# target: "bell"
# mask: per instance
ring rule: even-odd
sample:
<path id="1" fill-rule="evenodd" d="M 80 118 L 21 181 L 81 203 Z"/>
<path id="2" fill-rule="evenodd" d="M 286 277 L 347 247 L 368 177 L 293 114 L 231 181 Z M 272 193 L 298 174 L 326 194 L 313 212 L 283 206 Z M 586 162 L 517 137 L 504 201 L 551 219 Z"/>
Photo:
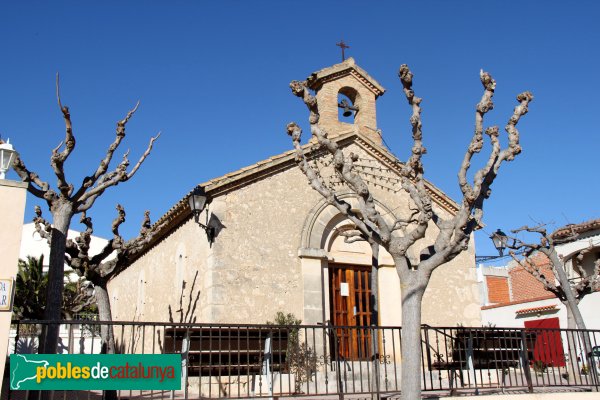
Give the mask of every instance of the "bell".
<path id="1" fill-rule="evenodd" d="M 356 111 L 356 108 L 350 105 L 346 99 L 343 99 L 338 105 L 338 107 L 343 108 L 343 114 L 341 114 L 345 117 L 349 117 L 352 115 L 352 111 Z"/>
<path id="2" fill-rule="evenodd" d="M 343 116 L 346 117 L 350 117 L 352 115 L 352 111 L 350 109 L 349 105 L 346 103 L 344 107 Z"/>

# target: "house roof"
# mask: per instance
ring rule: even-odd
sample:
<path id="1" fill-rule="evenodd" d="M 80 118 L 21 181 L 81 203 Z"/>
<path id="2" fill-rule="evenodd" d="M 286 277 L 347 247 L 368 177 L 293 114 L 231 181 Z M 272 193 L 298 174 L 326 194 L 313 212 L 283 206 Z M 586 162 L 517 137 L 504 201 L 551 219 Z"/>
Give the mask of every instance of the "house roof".
<path id="1" fill-rule="evenodd" d="M 197 186 L 203 187 L 209 198 L 214 198 L 249 184 L 285 170 L 296 167 L 295 158 L 295 150 L 292 149 L 256 163 L 210 180 Z M 343 147 L 354 142 L 393 171 L 398 172 L 402 163 L 391 153 L 381 145 L 376 143 L 361 133 L 352 131 L 344 133 L 331 139 Z M 187 200 L 196 187 L 194 187 L 180 200 L 176 203 L 161 217 L 152 226 L 161 226 L 153 241 L 147 244 L 147 250 L 151 248 L 182 223 L 193 216 Z M 444 209 L 453 214 L 458 211 L 458 204 L 432 184 L 426 180 L 426 187 L 434 202 Z M 318 155 L 324 152 L 323 150 L 314 150 L 314 142 L 303 145 L 303 150 L 308 154 Z"/>
<path id="2" fill-rule="evenodd" d="M 321 87 L 323 83 L 333 80 L 338 79 L 342 76 L 347 75 L 352 75 L 359 81 L 375 94 L 376 98 L 384 94 L 385 90 L 380 84 L 365 71 L 355 63 L 355 60 L 351 57 L 350 57 L 341 63 L 325 68 L 311 74 L 307 79 L 308 86 L 313 90 L 317 90 Z"/>
<path id="3" fill-rule="evenodd" d="M 579 234 L 598 229 L 600 229 L 600 219 L 593 219 L 577 224 L 569 224 L 556 230 L 551 236 L 555 239 L 559 239 L 566 238 L 573 234 Z"/>
<path id="4" fill-rule="evenodd" d="M 532 314 L 544 312 L 548 311 L 552 311 L 557 309 L 557 307 L 554 303 L 553 305 L 548 305 L 537 307 L 528 308 L 517 310 L 515 313 L 519 315 L 526 314 Z"/>

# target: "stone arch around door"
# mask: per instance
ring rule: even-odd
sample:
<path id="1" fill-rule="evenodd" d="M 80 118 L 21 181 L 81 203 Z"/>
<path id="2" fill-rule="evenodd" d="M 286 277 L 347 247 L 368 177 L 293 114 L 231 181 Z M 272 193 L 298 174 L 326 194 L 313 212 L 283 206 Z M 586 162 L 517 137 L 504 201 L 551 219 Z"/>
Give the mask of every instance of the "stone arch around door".
<path id="1" fill-rule="evenodd" d="M 335 208 L 328 204 L 325 199 L 321 199 L 311 210 L 307 216 L 302 230 L 298 256 L 300 257 L 303 280 L 303 293 L 304 303 L 302 320 L 308 324 L 315 324 L 331 320 L 330 307 L 331 302 L 330 295 L 330 268 L 339 268 L 345 265 L 352 267 L 358 271 L 371 265 L 371 255 L 369 246 L 365 243 L 356 243 L 352 245 L 354 250 L 345 255 L 340 251 L 340 232 L 353 224 Z M 382 203 L 376 201 L 376 205 L 388 223 L 392 223 L 395 217 L 392 211 Z M 346 201 L 354 208 L 358 209 L 358 199 L 352 192 L 345 192 L 337 197 Z M 384 249 L 380 249 L 380 267 L 393 267 L 393 261 Z M 392 281 L 397 277 L 394 268 L 385 268 Z M 399 292 L 397 296 L 399 302 L 400 297 Z M 395 290 L 399 291 L 398 284 Z"/>

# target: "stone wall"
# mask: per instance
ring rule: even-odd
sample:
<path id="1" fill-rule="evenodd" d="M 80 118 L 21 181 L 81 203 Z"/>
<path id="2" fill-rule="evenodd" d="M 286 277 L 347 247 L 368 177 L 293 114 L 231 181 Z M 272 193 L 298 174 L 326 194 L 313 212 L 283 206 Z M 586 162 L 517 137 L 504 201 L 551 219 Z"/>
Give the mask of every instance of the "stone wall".
<path id="1" fill-rule="evenodd" d="M 295 165 L 282 171 L 215 197 L 209 207 L 212 218 L 218 219 L 220 228 L 212 246 L 208 244 L 203 231 L 190 218 L 110 283 L 109 290 L 114 307 L 114 318 L 120 320 L 169 321 L 168 305 L 173 310 L 180 310 L 181 281 L 186 280 L 183 305 L 188 305 L 190 285 L 197 270 L 199 274 L 192 296 L 201 291 L 195 315 L 198 323 L 263 323 L 272 319 L 277 311 L 291 313 L 309 323 L 322 322 L 321 287 L 326 287 L 326 314 L 328 314 L 328 279 L 321 280 L 321 267 L 326 267 L 328 262 L 350 262 L 370 265 L 370 249 L 359 242 L 353 248 L 331 249 L 335 237 L 333 228 L 340 222 L 335 210 L 321 209 L 324 220 L 317 220 L 307 233 L 307 223 L 323 198 L 308 185 L 306 178 Z M 480 315 L 472 243 L 468 250 L 434 272 L 424 300 L 423 311 L 424 324 L 454 326 L 458 323 L 466 325 L 480 325 Z M 400 308 L 399 281 L 390 256 L 383 251 L 380 257 L 381 323 L 387 325 L 400 325 Z M 402 191 L 396 193 L 378 187 L 372 189 L 374 197 L 380 202 L 382 213 L 407 216 L 408 195 Z M 415 254 L 434 240 L 436 228 L 433 222 L 425 239 L 413 250 Z M 353 144 L 348 148 L 364 159 L 377 160 L 374 156 L 360 146 Z M 302 238 L 320 232 L 316 247 L 306 249 Z M 436 211 L 447 217 L 448 212 L 436 206 Z M 179 322 L 179 314 L 174 314 L 174 320 Z M 327 166 L 321 172 L 327 174 Z"/>

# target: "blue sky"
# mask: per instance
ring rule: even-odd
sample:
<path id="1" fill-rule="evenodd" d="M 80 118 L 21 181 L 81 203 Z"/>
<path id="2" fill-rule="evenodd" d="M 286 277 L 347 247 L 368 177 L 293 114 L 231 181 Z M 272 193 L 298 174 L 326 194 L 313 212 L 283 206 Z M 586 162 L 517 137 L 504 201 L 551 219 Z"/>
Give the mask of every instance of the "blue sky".
<path id="1" fill-rule="evenodd" d="M 62 100 L 71 110 L 77 147 L 66 164 L 67 176 L 74 184 L 95 168 L 113 139 L 115 124 L 139 98 L 141 106 L 128 128 L 122 151 L 130 147 L 133 161 L 143 152 L 150 136 L 162 131 L 154 150 L 134 179 L 104 193 L 89 214 L 95 219 L 96 233 L 108 237 L 116 203 L 121 202 L 129 215 L 122 231 L 126 238 L 136 233 L 145 208 L 157 219 L 196 184 L 292 148 L 284 128 L 290 120 L 308 126 L 305 106 L 288 91 L 289 80 L 305 78 L 312 72 L 340 61 L 340 51 L 335 45 L 342 37 L 351 47 L 347 52 L 388 90 L 378 101 L 378 123 L 391 150 L 402 160 L 408 157 L 410 141 L 409 110 L 397 78 L 399 64 L 408 63 L 415 75 L 415 90 L 423 99 L 424 140 L 428 150 L 425 160 L 426 177 L 457 200 L 459 192 L 456 173 L 473 131 L 474 107 L 481 95 L 479 68 L 489 71 L 496 80 L 495 110 L 488 114 L 487 124 L 505 125 L 519 92 L 529 89 L 536 96 L 529 113 L 519 124 L 523 152 L 514 162 L 504 165 L 485 209 L 485 230 L 476 235 L 477 254 L 486 255 L 496 252 L 486 236 L 498 227 L 507 230 L 537 221 L 550 223 L 550 228 L 600 217 L 597 209 L 599 188 L 597 183 L 600 70 L 598 49 L 600 6 L 594 1 L 478 1 L 370 2 L 344 1 L 223 1 L 219 2 L 165 1 L 90 2 L 72 1 L 0 2 L 0 135 L 9 137 L 29 167 L 54 185 L 55 179 L 48 165 L 50 150 L 64 138 L 64 125 L 56 103 L 54 81 L 56 72 L 60 72 Z M 29 196 L 25 220 L 31 220 L 33 206 L 42 202 Z"/>

